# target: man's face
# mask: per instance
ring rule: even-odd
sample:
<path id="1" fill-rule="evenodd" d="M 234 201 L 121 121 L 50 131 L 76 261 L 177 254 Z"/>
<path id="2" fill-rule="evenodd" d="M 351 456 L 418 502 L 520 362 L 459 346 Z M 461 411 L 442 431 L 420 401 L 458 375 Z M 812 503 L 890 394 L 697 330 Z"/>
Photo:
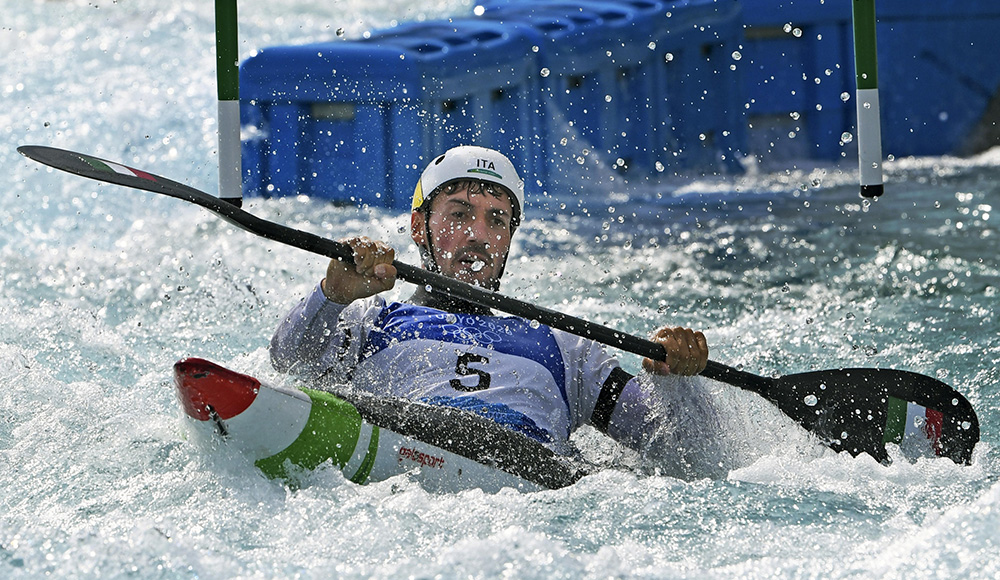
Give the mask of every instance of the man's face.
<path id="1" fill-rule="evenodd" d="M 499 277 L 510 249 L 512 209 L 511 201 L 504 192 L 496 196 L 490 193 L 469 193 L 465 187 L 449 193 L 442 192 L 432 199 L 430 205 L 429 234 L 434 257 L 443 275 L 490 289 L 496 289 L 499 284 Z M 411 219 L 411 230 L 414 241 L 419 245 L 426 245 L 425 219 L 422 213 L 414 212 Z"/>

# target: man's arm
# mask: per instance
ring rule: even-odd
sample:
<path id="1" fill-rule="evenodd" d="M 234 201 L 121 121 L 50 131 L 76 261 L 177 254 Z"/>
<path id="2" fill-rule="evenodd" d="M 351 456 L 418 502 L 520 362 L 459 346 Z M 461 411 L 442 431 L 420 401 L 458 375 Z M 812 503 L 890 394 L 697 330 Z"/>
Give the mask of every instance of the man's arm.
<path id="1" fill-rule="evenodd" d="M 335 258 L 328 263 L 326 276 L 309 296 L 293 308 L 279 326 L 271 342 L 270 351 L 273 367 L 282 372 L 291 372 L 305 379 L 317 379 L 333 370 L 335 379 L 347 381 L 363 332 L 368 308 L 358 302 L 345 313 L 351 304 L 394 286 L 396 272 L 392 264 L 395 252 L 388 245 L 362 237 L 340 240 L 354 249 L 354 265 Z"/>
<path id="2" fill-rule="evenodd" d="M 337 353 L 344 350 L 344 343 L 350 340 L 346 337 L 350 332 L 339 324 L 340 316 L 347 306 L 329 301 L 322 291 L 321 286 L 317 285 L 312 293 L 296 305 L 285 317 L 277 329 L 270 343 L 270 353 L 272 364 L 277 371 L 290 372 L 307 380 L 314 380 L 338 363 Z"/>
<path id="3" fill-rule="evenodd" d="M 587 422 L 602 432 L 635 449 L 639 449 L 656 428 L 656 417 L 650 397 L 651 382 L 647 379 L 643 381 L 622 369 L 615 358 L 607 354 L 603 347 L 590 341 L 580 341 L 575 346 L 565 345 L 581 363 L 577 377 L 580 382 L 579 402 L 577 422 Z M 644 370 L 652 375 L 693 375 L 704 369 L 708 358 L 707 342 L 703 334 L 690 329 L 662 327 L 652 334 L 651 340 L 664 345 L 666 361 L 643 360 Z"/>

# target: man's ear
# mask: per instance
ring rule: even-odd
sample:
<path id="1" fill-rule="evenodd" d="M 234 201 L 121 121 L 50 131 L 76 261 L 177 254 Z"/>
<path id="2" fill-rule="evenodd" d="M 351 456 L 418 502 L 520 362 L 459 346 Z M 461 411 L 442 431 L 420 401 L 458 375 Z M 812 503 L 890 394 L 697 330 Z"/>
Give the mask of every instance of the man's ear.
<path id="1" fill-rule="evenodd" d="M 411 238 L 415 244 L 421 247 L 426 247 L 427 238 L 426 227 L 426 221 L 423 213 L 418 211 L 413 211 L 411 214 Z"/>

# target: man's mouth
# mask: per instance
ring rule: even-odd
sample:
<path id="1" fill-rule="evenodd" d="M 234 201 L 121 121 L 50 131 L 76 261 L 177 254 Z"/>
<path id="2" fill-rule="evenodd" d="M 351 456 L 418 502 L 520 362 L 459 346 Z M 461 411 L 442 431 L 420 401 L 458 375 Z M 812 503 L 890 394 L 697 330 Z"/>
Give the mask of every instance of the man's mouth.
<path id="1" fill-rule="evenodd" d="M 490 257 L 487 255 L 474 251 L 470 251 L 460 255 L 458 262 L 472 271 L 477 272 L 481 270 L 489 263 Z"/>

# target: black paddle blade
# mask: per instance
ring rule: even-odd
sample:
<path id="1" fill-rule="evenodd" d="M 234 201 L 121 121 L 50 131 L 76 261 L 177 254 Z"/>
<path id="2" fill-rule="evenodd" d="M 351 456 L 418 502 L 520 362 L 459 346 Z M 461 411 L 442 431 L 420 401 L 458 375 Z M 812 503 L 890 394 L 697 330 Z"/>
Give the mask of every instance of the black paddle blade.
<path id="1" fill-rule="evenodd" d="M 819 371 L 789 375 L 774 379 L 764 396 L 835 451 L 848 451 L 853 457 L 865 452 L 884 464 L 890 462 L 884 444 L 891 443 L 948 458 L 960 464 L 970 464 L 974 445 L 979 441 L 980 431 L 977 415 L 966 398 L 946 384 L 930 377 L 906 371 L 860 368 Z"/>

